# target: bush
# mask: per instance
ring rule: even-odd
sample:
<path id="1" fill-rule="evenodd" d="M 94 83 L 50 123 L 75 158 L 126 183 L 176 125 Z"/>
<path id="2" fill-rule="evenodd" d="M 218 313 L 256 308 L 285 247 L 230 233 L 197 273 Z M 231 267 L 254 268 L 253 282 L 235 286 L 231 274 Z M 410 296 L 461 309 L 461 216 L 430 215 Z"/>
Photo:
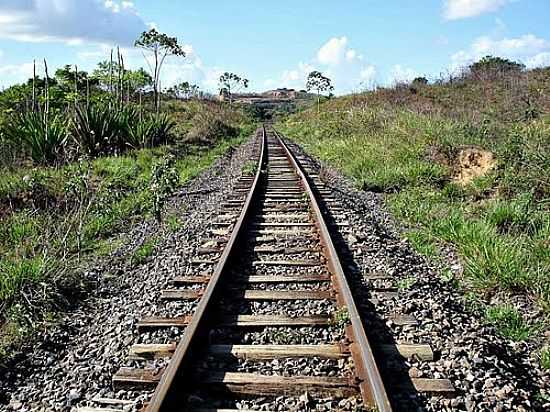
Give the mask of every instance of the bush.
<path id="1" fill-rule="evenodd" d="M 73 130 L 73 134 L 82 152 L 91 156 L 95 156 L 113 151 L 120 147 L 118 140 L 125 131 L 125 125 L 128 120 L 124 118 L 121 114 L 109 109 L 107 106 L 91 105 L 87 107 L 77 107 Z"/>
<path id="2" fill-rule="evenodd" d="M 129 146 L 133 148 L 151 148 L 169 141 L 171 132 L 175 126 L 175 123 L 166 115 L 152 115 L 136 122 L 128 123 L 128 133 L 126 143 Z"/>
<path id="3" fill-rule="evenodd" d="M 67 135 L 67 130 L 66 125 L 60 115 L 50 115 L 44 116 L 38 113 L 29 112 L 15 116 L 6 126 L 5 133 L 6 139 L 22 150 L 29 153 L 34 162 L 43 164 L 55 162 L 58 158 L 66 141 Z"/>
<path id="4" fill-rule="evenodd" d="M 223 138 L 232 138 L 238 135 L 238 129 L 230 125 L 217 116 L 206 113 L 204 114 L 197 114 L 193 119 L 193 123 L 192 127 L 187 134 L 186 141 L 200 144 L 211 145 Z"/>

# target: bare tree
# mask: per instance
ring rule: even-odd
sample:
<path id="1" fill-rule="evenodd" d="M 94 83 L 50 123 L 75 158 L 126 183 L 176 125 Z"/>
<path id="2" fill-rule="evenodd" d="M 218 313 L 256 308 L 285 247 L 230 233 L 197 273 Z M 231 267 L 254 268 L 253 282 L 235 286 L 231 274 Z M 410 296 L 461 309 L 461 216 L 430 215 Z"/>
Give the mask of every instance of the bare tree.
<path id="1" fill-rule="evenodd" d="M 151 54 L 153 61 L 151 62 L 144 53 L 144 57 L 150 69 L 153 80 L 153 85 L 155 101 L 155 108 L 158 113 L 160 107 L 159 92 L 160 86 L 159 88 L 161 70 L 165 59 L 170 56 L 176 56 L 185 57 L 186 54 L 176 37 L 170 37 L 163 33 L 159 33 L 155 28 L 142 33 L 139 39 L 135 41 L 135 46 L 138 47 Z"/>

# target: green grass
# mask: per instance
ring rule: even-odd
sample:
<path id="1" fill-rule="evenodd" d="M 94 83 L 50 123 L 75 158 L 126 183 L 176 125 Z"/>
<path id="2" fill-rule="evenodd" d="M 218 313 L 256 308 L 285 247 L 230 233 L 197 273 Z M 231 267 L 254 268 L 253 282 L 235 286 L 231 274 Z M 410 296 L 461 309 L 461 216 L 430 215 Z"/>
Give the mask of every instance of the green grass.
<path id="1" fill-rule="evenodd" d="M 539 355 L 540 363 L 543 369 L 550 370 L 550 346 L 545 346 L 547 347 L 542 348 Z"/>
<path id="2" fill-rule="evenodd" d="M 149 257 L 153 255 L 158 240 L 154 239 L 147 240 L 135 250 L 131 257 L 131 261 L 133 265 L 139 265 L 145 262 Z"/>
<path id="3" fill-rule="evenodd" d="M 247 161 L 242 167 L 241 174 L 244 176 L 253 176 L 256 174 L 257 166 L 257 162 L 253 161 Z"/>
<path id="4" fill-rule="evenodd" d="M 322 105 L 320 114 L 310 109 L 284 119 L 276 126 L 285 134 L 323 161 L 347 175 L 359 189 L 380 193 L 387 207 L 402 225 L 405 237 L 417 252 L 445 266 L 446 260 L 440 252 L 448 244 L 456 251 L 463 269 L 462 276 L 455 277 L 449 269 L 444 269 L 443 280 L 453 281 L 466 295 L 475 297 L 477 309 L 497 292 L 505 304 L 509 295 L 521 295 L 536 303 L 547 315 L 550 311 L 550 283 L 547 278 L 550 268 L 550 109 L 545 101 L 533 96 L 541 106 L 540 116 L 532 120 L 521 120 L 521 103 L 510 105 L 512 96 L 505 83 L 492 84 L 490 100 L 486 97 L 487 90 L 472 81 L 450 85 L 425 86 L 414 95 L 408 88 L 386 89 L 333 99 Z M 456 157 L 460 151 L 471 146 L 492 152 L 496 164 L 491 171 L 465 184 L 455 180 Z M 529 80 L 535 89 L 547 90 L 550 70 L 533 73 Z"/>
<path id="5" fill-rule="evenodd" d="M 130 151 L 120 156 L 107 156 L 57 167 L 14 168 L 0 172 L 0 198 L 9 202 L 0 202 L 0 263 L 0 320 L 3 324 L 0 333 L 0 352 L 14 342 L 22 339 L 35 324 L 34 315 L 16 316 L 19 312 L 13 309 L 21 306 L 22 290 L 32 291 L 38 287 L 53 296 L 60 292 L 57 287 L 65 267 L 77 267 L 82 260 L 108 255 L 122 243 L 115 236 L 135 222 L 152 217 L 152 198 L 149 186 L 153 164 L 173 150 L 176 154 L 175 168 L 180 177 L 179 186 L 183 185 L 208 167 L 231 147 L 238 145 L 251 135 L 254 125 L 249 121 L 241 125 L 239 136 L 228 139 L 221 139 L 209 147 L 186 144 L 184 149 L 166 146 Z M 148 239 L 130 257 L 133 264 L 140 264 L 154 252 L 156 241 Z M 182 225 L 175 217 L 167 222 L 169 228 L 174 231 Z M 76 287 L 86 287 L 80 282 L 75 282 Z M 20 322 L 31 322 L 27 326 Z M 79 291 L 75 290 L 73 294 L 78 295 Z"/>
<path id="6" fill-rule="evenodd" d="M 175 215 L 170 215 L 165 218 L 165 222 L 167 226 L 171 232 L 176 232 L 180 230 L 183 225 L 183 224 L 179 218 Z"/>
<path id="7" fill-rule="evenodd" d="M 486 318 L 488 322 L 494 326 L 499 334 L 514 341 L 521 341 L 526 340 L 536 333 L 537 327 L 527 324 L 522 317 L 522 315 L 514 308 L 511 306 L 505 305 L 503 306 L 492 306 L 486 309 Z"/>
<path id="8" fill-rule="evenodd" d="M 487 134 L 497 136 L 497 131 L 435 116 L 426 116 L 409 111 L 376 107 L 355 112 L 353 116 L 340 112 L 350 104 L 346 97 L 327 104 L 321 116 L 307 111 L 291 117 L 280 125 L 283 132 L 303 145 L 308 151 L 341 170 L 355 181 L 358 188 L 383 193 L 388 206 L 396 217 L 409 226 L 406 236 L 417 251 L 429 257 L 435 258 L 444 242 L 453 244 L 458 251 L 464 267 L 464 286 L 481 291 L 503 290 L 512 293 L 522 293 L 535 296 L 543 308 L 550 309 L 550 287 L 544 276 L 550 271 L 548 245 L 550 217 L 547 203 L 543 199 L 549 195 L 548 177 L 550 173 L 549 145 L 542 137 L 550 135 L 550 121 L 546 119 L 523 125 L 498 126 L 498 138 L 487 139 Z M 496 171 L 463 186 L 452 181 L 452 169 L 443 163 L 438 164 L 431 159 L 428 153 L 436 147 L 440 153 L 454 153 L 459 147 L 476 144 L 495 152 L 500 165 Z"/>

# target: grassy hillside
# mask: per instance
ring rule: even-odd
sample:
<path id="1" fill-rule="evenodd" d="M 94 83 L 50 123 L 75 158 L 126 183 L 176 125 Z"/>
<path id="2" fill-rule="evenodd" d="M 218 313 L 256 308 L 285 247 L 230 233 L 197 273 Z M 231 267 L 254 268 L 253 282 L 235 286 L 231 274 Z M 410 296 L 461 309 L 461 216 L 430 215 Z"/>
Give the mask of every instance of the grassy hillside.
<path id="1" fill-rule="evenodd" d="M 5 157 L 0 172 L 0 350 L 32 331 L 35 321 L 56 312 L 57 304 L 67 298 L 74 300 L 86 289 L 74 268 L 91 259 L 109 253 L 113 248 L 113 239 L 121 230 L 145 219 L 160 215 L 169 225 L 171 221 L 162 214 L 162 201 L 172 192 L 210 165 L 232 145 L 238 145 L 251 135 L 255 126 L 252 119 L 239 109 L 205 101 L 173 102 L 165 102 L 164 110 L 175 125 L 166 143 L 153 147 L 125 151 L 120 153 L 83 156 L 73 161 L 70 157 L 49 165 L 34 162 L 23 153 Z M 0 140 L 0 146 L 9 142 Z"/>
<path id="2" fill-rule="evenodd" d="M 381 193 L 394 215 L 404 224 L 406 237 L 419 252 L 444 264 L 439 252 L 443 245 L 452 245 L 459 255 L 463 269 L 458 282 L 470 302 L 482 306 L 488 321 L 496 324 L 504 335 L 517 340 L 543 335 L 550 311 L 550 138 L 550 69 L 504 73 L 471 73 L 453 81 L 429 85 L 422 82 L 337 98 L 323 104 L 319 114 L 314 108 L 295 115 L 278 124 L 281 131 L 304 146 L 307 150 L 352 178 L 359 189 Z"/>

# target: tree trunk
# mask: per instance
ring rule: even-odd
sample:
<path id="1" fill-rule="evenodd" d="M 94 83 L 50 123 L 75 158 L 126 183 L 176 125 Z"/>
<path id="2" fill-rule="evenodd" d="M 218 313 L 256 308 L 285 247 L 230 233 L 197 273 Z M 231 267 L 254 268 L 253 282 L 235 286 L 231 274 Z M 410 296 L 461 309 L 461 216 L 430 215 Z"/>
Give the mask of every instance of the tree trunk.
<path id="1" fill-rule="evenodd" d="M 318 89 L 317 94 L 317 101 L 318 115 L 320 112 L 320 93 Z"/>

